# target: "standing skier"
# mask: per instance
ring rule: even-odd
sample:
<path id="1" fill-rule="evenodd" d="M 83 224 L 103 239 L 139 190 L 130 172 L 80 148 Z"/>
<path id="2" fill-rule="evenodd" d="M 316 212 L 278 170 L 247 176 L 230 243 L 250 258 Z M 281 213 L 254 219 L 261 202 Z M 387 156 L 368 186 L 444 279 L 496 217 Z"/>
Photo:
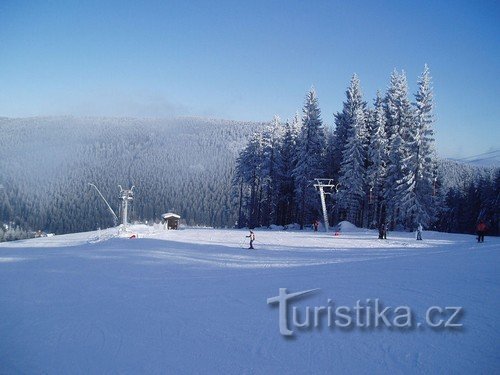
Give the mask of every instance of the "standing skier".
<path id="1" fill-rule="evenodd" d="M 316 219 L 313 223 L 314 232 L 317 232 L 318 230 L 319 225 L 319 221 L 317 220 Z"/>
<path id="2" fill-rule="evenodd" d="M 422 232 L 423 228 L 421 224 L 419 222 L 418 228 L 417 226 L 416 240 L 422 240 Z"/>
<path id="3" fill-rule="evenodd" d="M 486 224 L 485 224 L 483 220 L 480 220 L 478 224 L 477 225 L 477 239 L 478 243 L 480 242 L 484 242 L 484 239 L 485 233 L 487 230 L 488 229 Z"/>
<path id="4" fill-rule="evenodd" d="M 379 228 L 379 239 L 387 239 L 387 225 L 385 223 L 381 223 L 381 224 Z"/>
<path id="5" fill-rule="evenodd" d="M 250 234 L 247 236 L 246 237 L 250 239 L 250 244 L 249 249 L 254 249 L 253 244 L 253 243 L 255 240 L 255 236 L 254 232 L 250 230 Z"/>

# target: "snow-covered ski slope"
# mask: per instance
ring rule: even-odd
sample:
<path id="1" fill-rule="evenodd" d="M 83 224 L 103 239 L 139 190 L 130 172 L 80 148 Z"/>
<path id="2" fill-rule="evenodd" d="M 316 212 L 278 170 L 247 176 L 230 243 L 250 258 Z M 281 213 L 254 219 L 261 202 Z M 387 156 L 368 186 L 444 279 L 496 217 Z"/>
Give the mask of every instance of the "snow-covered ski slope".
<path id="1" fill-rule="evenodd" d="M 53 374 L 104 373 L 110 374 L 203 373 L 209 374 L 352 373 L 489 373 L 500 373 L 500 239 L 487 237 L 484 244 L 476 244 L 474 236 L 424 232 L 424 241 L 416 241 L 411 233 L 389 233 L 388 241 L 378 240 L 374 231 L 354 230 L 339 235 L 296 231 L 256 231 L 255 251 L 247 250 L 247 231 L 233 230 L 191 229 L 164 231 L 144 226 L 132 227 L 138 239 L 118 238 L 114 229 L 0 244 L 0 373 Z M 315 294 L 297 302 L 297 306 L 321 306 L 331 299 L 337 305 L 355 306 L 356 301 L 379 298 L 387 306 L 409 305 L 420 322 L 429 306 L 463 306 L 462 329 L 433 329 L 425 327 L 407 329 L 331 328 L 324 326 L 296 330 L 292 339 L 280 335 L 278 324 L 278 306 L 266 304 L 267 298 L 277 296 L 279 288 L 287 288 L 289 292 L 320 288 Z"/>

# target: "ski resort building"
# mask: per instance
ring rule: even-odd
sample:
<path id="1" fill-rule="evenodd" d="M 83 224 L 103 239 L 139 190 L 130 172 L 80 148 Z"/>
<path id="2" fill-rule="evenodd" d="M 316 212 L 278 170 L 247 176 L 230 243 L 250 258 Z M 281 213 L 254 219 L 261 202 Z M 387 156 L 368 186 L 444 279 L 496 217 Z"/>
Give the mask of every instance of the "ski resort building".
<path id="1" fill-rule="evenodd" d="M 180 216 L 174 213 L 166 213 L 162 215 L 162 223 L 167 230 L 174 229 L 178 229 L 180 220 Z"/>

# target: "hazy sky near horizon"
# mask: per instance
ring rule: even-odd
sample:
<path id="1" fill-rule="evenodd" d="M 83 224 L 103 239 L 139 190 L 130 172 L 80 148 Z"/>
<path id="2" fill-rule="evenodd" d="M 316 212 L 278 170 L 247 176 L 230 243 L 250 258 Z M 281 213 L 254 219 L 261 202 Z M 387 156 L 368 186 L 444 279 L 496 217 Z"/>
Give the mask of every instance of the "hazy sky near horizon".
<path id="1" fill-rule="evenodd" d="M 425 62 L 429 65 L 434 82 L 437 148 L 439 155 L 447 157 L 464 157 L 500 148 L 500 79 L 500 3 L 496 1 L 140 1 L 4 1 L 0 3 L 0 116 L 15 117 L 55 115 L 165 117 L 187 115 L 241 120 L 268 121 L 276 114 L 285 120 L 301 110 L 306 93 L 313 84 L 317 92 L 324 122 L 333 126 L 333 113 L 341 110 L 346 88 L 353 73 L 358 73 L 366 100 L 371 104 L 377 90 L 386 91 L 392 69 L 406 70 L 412 98 Z"/>

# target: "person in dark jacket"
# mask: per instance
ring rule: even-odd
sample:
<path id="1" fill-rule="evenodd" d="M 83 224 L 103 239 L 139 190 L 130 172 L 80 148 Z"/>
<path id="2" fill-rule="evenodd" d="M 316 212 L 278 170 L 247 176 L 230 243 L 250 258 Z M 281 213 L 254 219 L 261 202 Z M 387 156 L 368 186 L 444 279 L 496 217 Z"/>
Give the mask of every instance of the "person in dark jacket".
<path id="1" fill-rule="evenodd" d="M 387 224 L 382 222 L 379 228 L 379 239 L 387 239 Z"/>
<path id="2" fill-rule="evenodd" d="M 480 242 L 484 242 L 484 237 L 487 230 L 488 229 L 486 224 L 485 224 L 483 220 L 480 220 L 476 227 L 477 233 L 477 239 L 478 243 Z"/>

